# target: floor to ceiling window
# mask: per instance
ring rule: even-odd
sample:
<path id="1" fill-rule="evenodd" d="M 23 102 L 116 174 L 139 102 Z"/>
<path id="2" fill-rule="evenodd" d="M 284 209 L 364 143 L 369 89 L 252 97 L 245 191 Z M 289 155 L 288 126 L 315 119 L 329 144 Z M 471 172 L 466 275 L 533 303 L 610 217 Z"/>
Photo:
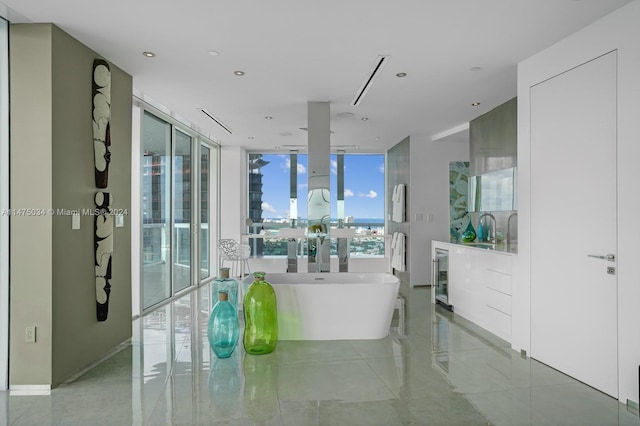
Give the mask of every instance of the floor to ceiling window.
<path id="1" fill-rule="evenodd" d="M 212 149 L 201 143 L 200 150 L 200 207 L 199 211 L 200 215 L 200 239 L 199 244 L 200 248 L 199 265 L 199 274 L 200 279 L 205 279 L 211 276 L 211 252 L 210 248 L 211 244 L 211 234 L 209 229 L 211 224 L 211 209 L 211 200 L 215 193 L 212 187 L 213 172 L 212 155 Z"/>
<path id="2" fill-rule="evenodd" d="M 385 247 L 384 236 L 384 154 L 351 154 L 339 153 L 331 155 L 330 195 L 331 199 L 331 221 L 333 227 L 342 226 L 355 229 L 357 233 L 371 236 L 352 241 L 350 248 L 352 256 L 384 256 Z M 247 231 L 251 234 L 275 232 L 279 228 L 292 226 L 305 228 L 307 221 L 307 155 L 292 152 L 284 154 L 250 153 L 248 160 L 249 181 L 248 195 L 249 217 L 252 223 Z M 287 256 L 286 239 L 270 239 L 253 238 L 249 241 L 252 246 L 252 256 Z M 338 191 L 338 180 L 342 181 L 342 190 Z M 332 254 L 336 254 L 336 245 L 332 244 Z"/>
<path id="3" fill-rule="evenodd" d="M 171 215 L 171 190 L 170 186 L 171 168 L 171 125 L 145 111 L 143 122 L 142 208 L 143 222 L 143 283 L 142 287 L 143 301 L 143 308 L 147 308 L 171 296 Z"/>
<path id="4" fill-rule="evenodd" d="M 173 148 L 173 168 L 172 172 L 173 182 L 173 224 L 172 228 L 174 232 L 172 243 L 173 275 L 173 287 L 175 292 L 185 289 L 191 284 L 191 225 L 192 213 L 191 204 L 192 200 L 191 193 L 191 181 L 192 177 L 191 168 L 192 138 L 181 131 L 175 130 L 175 142 Z"/>
<path id="5" fill-rule="evenodd" d="M 385 230 L 385 209 L 384 174 L 385 158 L 384 154 L 344 154 L 342 171 L 339 167 L 335 173 L 342 173 L 344 181 L 344 213 L 345 226 L 354 228 L 357 233 L 368 235 L 368 237 L 355 239 L 350 242 L 350 256 L 373 257 L 385 256 L 385 242 L 384 238 Z M 336 163 L 332 159 L 332 165 Z"/>
<path id="6" fill-rule="evenodd" d="M 141 122 L 141 179 L 140 184 L 141 202 L 141 289 L 141 310 L 146 310 L 201 282 L 211 276 L 212 240 L 215 240 L 216 222 L 215 218 L 217 173 L 217 145 L 156 112 L 143 110 Z"/>

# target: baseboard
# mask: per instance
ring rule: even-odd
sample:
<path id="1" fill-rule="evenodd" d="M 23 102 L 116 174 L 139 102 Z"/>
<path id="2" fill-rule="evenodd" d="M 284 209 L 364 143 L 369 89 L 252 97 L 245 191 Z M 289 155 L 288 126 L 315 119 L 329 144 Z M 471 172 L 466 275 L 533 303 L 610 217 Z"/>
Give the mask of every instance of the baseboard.
<path id="1" fill-rule="evenodd" d="M 10 385 L 9 391 L 11 396 L 43 396 L 50 395 L 51 391 L 51 385 Z"/>

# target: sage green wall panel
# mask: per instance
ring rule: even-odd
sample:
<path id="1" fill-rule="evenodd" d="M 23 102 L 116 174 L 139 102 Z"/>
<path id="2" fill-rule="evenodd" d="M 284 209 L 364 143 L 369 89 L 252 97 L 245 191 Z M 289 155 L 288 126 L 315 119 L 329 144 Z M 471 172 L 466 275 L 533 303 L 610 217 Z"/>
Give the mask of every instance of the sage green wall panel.
<path id="1" fill-rule="evenodd" d="M 130 216 L 125 216 L 125 227 L 114 229 L 114 247 L 108 320 L 101 322 L 96 321 L 94 250 L 94 216 L 81 214 L 81 230 L 71 230 L 71 217 L 65 214 L 53 216 L 53 384 L 59 383 L 80 369 L 92 363 L 131 336 L 131 251 Z M 93 60 L 100 56 L 55 26 L 52 32 L 53 108 L 53 204 L 55 209 L 95 209 L 94 196 L 98 190 L 95 186 L 92 116 L 92 80 Z M 111 63 L 111 158 L 108 187 L 102 191 L 108 192 L 115 198 L 110 208 L 131 210 L 131 154 L 132 78 Z"/>
<path id="2" fill-rule="evenodd" d="M 515 167 L 517 162 L 517 98 L 513 98 L 490 111 L 478 117 L 470 122 L 469 134 L 470 140 L 470 176 L 476 176 L 486 172 Z"/>
<path id="3" fill-rule="evenodd" d="M 10 112 L 10 208 L 15 209 L 49 209 L 52 205 L 52 152 L 51 25 L 10 25 L 10 91 L 11 95 Z M 10 220 L 10 334 L 9 350 L 10 364 L 9 379 L 10 385 L 50 385 L 52 373 L 51 357 L 52 345 L 52 256 L 52 216 L 47 213 L 39 216 L 15 215 Z M 25 343 L 25 326 L 36 326 L 36 343 Z"/>
<path id="4" fill-rule="evenodd" d="M 114 229 L 114 247 L 109 316 L 105 323 L 96 320 L 94 256 L 94 216 L 82 213 L 80 230 L 71 230 L 71 217 L 66 210 L 93 210 L 95 193 L 92 121 L 92 66 L 94 58 L 100 56 L 52 24 L 16 24 L 11 26 L 11 120 L 12 127 L 11 150 L 12 206 L 52 208 L 54 213 L 40 217 L 11 220 L 11 299 L 10 385 L 56 385 L 102 358 L 131 336 L 131 218 L 125 215 L 125 227 Z M 110 63 L 112 76 L 111 161 L 108 189 L 116 201 L 110 207 L 131 210 L 131 121 L 132 77 Z M 25 325 L 37 325 L 37 343 L 24 343 Z"/>

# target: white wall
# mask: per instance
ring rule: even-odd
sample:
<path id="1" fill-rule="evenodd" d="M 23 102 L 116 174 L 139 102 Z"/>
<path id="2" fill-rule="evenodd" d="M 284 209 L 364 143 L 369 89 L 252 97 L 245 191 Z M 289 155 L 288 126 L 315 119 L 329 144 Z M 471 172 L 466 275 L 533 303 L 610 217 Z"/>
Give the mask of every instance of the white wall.
<path id="1" fill-rule="evenodd" d="M 410 175 L 410 196 L 411 202 L 407 216 L 410 223 L 410 274 L 411 286 L 431 284 L 431 240 L 449 242 L 450 215 L 449 206 L 449 161 L 469 161 L 469 144 L 466 138 L 464 142 L 448 141 L 431 141 L 431 137 L 421 136 L 410 136 L 410 145 L 411 168 Z M 422 215 L 422 220 L 417 220 L 416 215 Z"/>
<path id="2" fill-rule="evenodd" d="M 618 336 L 619 370 L 619 399 L 623 402 L 630 400 L 637 403 L 640 399 L 638 392 L 638 366 L 640 362 L 640 289 L 636 264 L 640 258 L 640 246 L 637 239 L 635 228 L 640 207 L 640 194 L 636 185 L 640 180 L 640 169 L 637 165 L 640 154 L 640 51 L 637 44 L 640 39 L 640 0 L 636 0 L 551 47 L 520 63 L 518 69 L 518 146 L 519 236 L 518 275 L 514 280 L 512 338 L 512 348 L 530 350 L 530 276 L 532 268 L 530 256 L 530 205 L 530 152 L 529 91 L 531 86 L 610 51 L 618 50 L 618 150 L 617 154 L 618 170 Z"/>

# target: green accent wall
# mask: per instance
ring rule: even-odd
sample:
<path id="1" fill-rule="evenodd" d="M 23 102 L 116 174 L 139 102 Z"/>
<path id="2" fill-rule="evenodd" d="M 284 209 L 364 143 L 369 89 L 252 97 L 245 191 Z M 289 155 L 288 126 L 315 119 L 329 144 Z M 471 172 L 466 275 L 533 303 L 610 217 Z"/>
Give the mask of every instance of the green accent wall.
<path id="1" fill-rule="evenodd" d="M 42 216 L 16 216 L 11 218 L 10 335 L 10 386 L 55 386 L 104 357 L 131 337 L 131 216 L 125 216 L 124 227 L 114 229 L 113 278 L 108 320 L 101 323 L 96 321 L 94 263 L 94 216 L 81 214 L 81 230 L 71 230 L 71 215 L 48 213 Z M 38 208 L 58 210 L 94 209 L 95 188 L 92 119 L 92 60 L 100 56 L 53 24 L 15 24 L 10 26 L 11 154 L 11 208 Z M 115 197 L 111 208 L 131 210 L 131 151 L 132 77 L 111 63 L 112 78 L 111 161 L 107 190 Z M 25 326 L 37 326 L 36 343 L 25 343 Z"/>

